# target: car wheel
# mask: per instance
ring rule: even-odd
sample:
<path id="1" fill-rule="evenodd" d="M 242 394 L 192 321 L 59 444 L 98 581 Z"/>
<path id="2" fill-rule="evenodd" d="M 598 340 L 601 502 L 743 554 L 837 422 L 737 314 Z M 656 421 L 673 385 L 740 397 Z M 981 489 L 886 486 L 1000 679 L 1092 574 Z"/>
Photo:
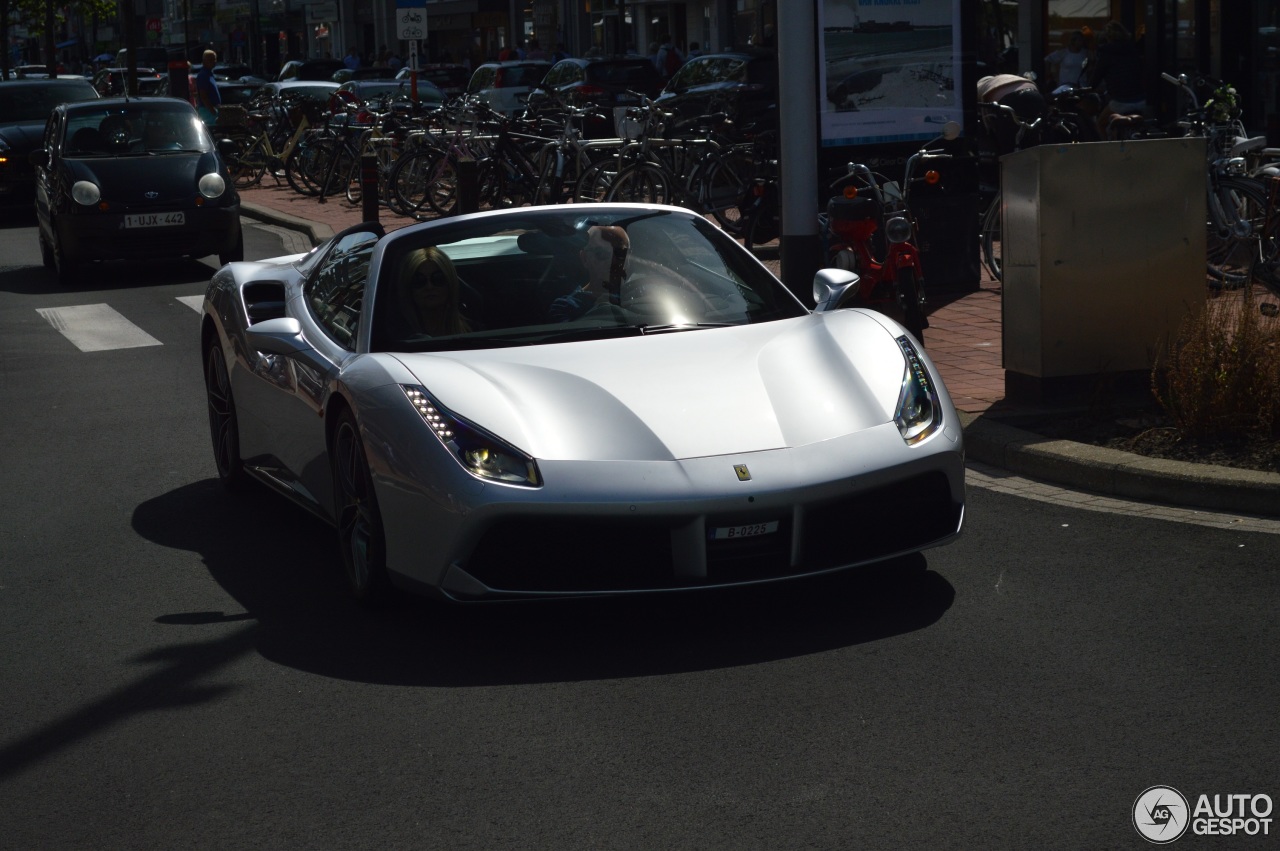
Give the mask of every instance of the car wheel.
<path id="1" fill-rule="evenodd" d="M 224 266 L 232 262 L 242 262 L 244 259 L 244 254 L 243 231 L 238 228 L 235 242 L 232 248 L 219 254 L 219 261 L 220 265 Z"/>
<path id="2" fill-rule="evenodd" d="M 208 347 L 205 360 L 205 374 L 209 424 L 217 472 L 221 482 L 226 489 L 236 491 L 244 484 L 246 477 L 239 451 L 237 414 L 228 371 L 220 348 L 216 343 Z"/>
<path id="3" fill-rule="evenodd" d="M 43 265 L 49 269 L 55 269 L 55 260 L 53 250 L 43 233 L 38 228 L 38 241 Z"/>
<path id="4" fill-rule="evenodd" d="M 66 247 L 58 236 L 55 228 L 54 235 L 54 243 L 52 247 L 53 262 L 59 285 L 64 287 L 68 287 L 76 283 L 80 266 L 80 261 L 74 252 Z"/>
<path id="5" fill-rule="evenodd" d="M 385 601 L 390 592 L 385 563 L 385 539 L 379 508 L 364 447 L 354 415 L 348 410 L 340 414 L 333 438 L 331 453 L 339 547 L 348 588 L 355 599 L 363 605 L 373 606 Z"/>

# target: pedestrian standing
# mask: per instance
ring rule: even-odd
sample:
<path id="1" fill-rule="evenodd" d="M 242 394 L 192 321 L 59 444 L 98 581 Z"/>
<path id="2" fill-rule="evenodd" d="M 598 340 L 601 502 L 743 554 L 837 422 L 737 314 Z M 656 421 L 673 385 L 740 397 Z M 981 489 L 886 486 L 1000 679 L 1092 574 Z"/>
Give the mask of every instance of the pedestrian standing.
<path id="1" fill-rule="evenodd" d="M 202 65 L 196 76 L 196 86 L 197 108 L 201 118 L 206 125 L 213 126 L 217 121 L 221 102 L 220 93 L 216 85 L 213 73 L 213 69 L 217 62 L 217 53 L 212 50 L 205 50 L 202 55 Z"/>

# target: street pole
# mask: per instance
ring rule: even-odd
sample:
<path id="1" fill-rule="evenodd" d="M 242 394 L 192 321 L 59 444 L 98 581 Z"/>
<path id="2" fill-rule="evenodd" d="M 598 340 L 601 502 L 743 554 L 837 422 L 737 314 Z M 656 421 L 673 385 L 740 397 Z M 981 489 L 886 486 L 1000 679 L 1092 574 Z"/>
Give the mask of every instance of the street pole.
<path id="1" fill-rule="evenodd" d="M 781 216 L 780 256 L 781 277 L 785 285 L 805 303 L 812 305 L 812 281 L 815 272 L 820 268 L 821 242 L 818 232 L 817 95 L 815 3 L 789 3 L 786 12 L 777 16 L 777 45 L 780 92 L 795 94 L 779 99 Z"/>

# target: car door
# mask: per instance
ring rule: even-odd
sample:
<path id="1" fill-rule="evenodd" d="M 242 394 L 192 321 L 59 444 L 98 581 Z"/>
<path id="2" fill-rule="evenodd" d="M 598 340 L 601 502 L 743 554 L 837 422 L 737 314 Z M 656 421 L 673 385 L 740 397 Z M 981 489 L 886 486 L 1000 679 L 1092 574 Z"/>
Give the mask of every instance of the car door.
<path id="1" fill-rule="evenodd" d="M 35 205 L 38 225 L 46 240 L 52 241 L 52 229 L 51 220 L 54 191 L 55 160 L 60 154 L 60 141 L 63 123 L 63 116 L 60 110 L 54 109 L 47 122 L 42 141 L 42 148 L 44 152 L 44 162 L 35 164 Z"/>
<path id="2" fill-rule="evenodd" d="M 252 463 L 302 500 L 327 513 L 331 492 L 324 415 L 338 372 L 355 356 L 360 325 L 365 314 L 364 295 L 372 252 L 384 233 L 380 225 L 367 223 L 339 233 L 310 271 L 286 308 L 287 316 L 297 320 L 304 345 L 286 355 L 250 350 L 244 374 L 234 388 L 238 403 L 245 411 L 242 445 L 246 463 Z"/>

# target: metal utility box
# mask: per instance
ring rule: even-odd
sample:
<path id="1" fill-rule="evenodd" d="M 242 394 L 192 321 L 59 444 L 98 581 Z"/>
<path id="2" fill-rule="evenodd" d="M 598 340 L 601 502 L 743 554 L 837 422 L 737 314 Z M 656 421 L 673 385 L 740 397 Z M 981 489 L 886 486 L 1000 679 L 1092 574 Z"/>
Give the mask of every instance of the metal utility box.
<path id="1" fill-rule="evenodd" d="M 1206 301 L 1206 153 L 1203 139 L 1178 138 L 1043 146 L 1010 154 L 1001 159 L 1003 299 L 1003 353 L 1007 392 L 1023 377 L 1038 379 L 1149 371 L 1160 346 L 1174 335 L 1185 317 Z"/>

